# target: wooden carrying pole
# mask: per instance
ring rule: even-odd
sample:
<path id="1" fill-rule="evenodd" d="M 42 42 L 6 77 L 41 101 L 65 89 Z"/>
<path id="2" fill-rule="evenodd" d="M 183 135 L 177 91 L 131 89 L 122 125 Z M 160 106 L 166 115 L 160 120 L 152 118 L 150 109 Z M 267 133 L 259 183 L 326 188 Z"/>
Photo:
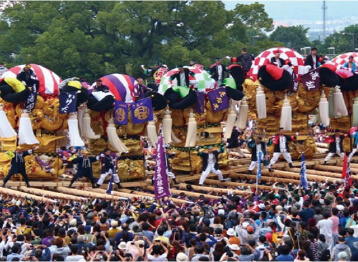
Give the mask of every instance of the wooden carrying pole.
<path id="1" fill-rule="evenodd" d="M 219 193 L 227 194 L 230 192 L 237 195 L 243 195 L 248 194 L 248 192 L 241 190 L 232 189 L 222 188 L 208 187 L 202 186 L 198 186 L 192 185 L 193 190 L 204 191 L 208 192 L 213 191 Z M 206 179 L 204 183 L 207 184 L 211 184 L 220 185 L 222 182 L 215 180 Z M 179 185 L 182 189 L 186 188 L 186 184 L 181 184 Z"/>
<path id="2" fill-rule="evenodd" d="M 241 183 L 235 182 L 228 182 L 230 181 L 221 182 L 216 180 L 206 179 L 204 183 L 206 184 L 208 183 L 212 184 L 214 183 L 218 185 L 224 186 L 228 186 L 239 187 L 243 186 L 247 188 L 250 186 L 250 187 L 257 186 L 254 184 Z M 260 185 L 258 185 L 258 188 L 261 190 L 272 190 L 272 186 Z M 245 194 L 251 194 L 252 192 L 245 191 L 241 191 Z"/>
<path id="3" fill-rule="evenodd" d="M 54 200 L 45 197 L 41 197 L 34 195 L 23 192 L 18 191 L 6 188 L 0 188 L 0 193 L 12 196 L 24 198 L 30 199 L 31 198 L 34 200 L 44 202 L 53 202 Z"/>
<path id="4" fill-rule="evenodd" d="M 185 193 L 186 196 L 195 197 L 200 197 L 202 195 L 207 198 L 217 199 L 222 198 L 219 196 L 205 194 L 202 194 L 194 192 L 192 192 L 184 190 L 179 190 L 172 188 L 171 187 L 170 192 L 176 194 Z M 153 191 L 154 191 L 154 187 L 152 186 L 147 186 L 147 189 Z"/>
<path id="5" fill-rule="evenodd" d="M 83 198 L 67 194 L 59 193 L 51 191 L 34 188 L 21 187 L 20 190 L 24 192 L 36 195 L 38 195 L 51 198 L 62 199 L 67 199 L 71 200 L 78 201 L 82 200 Z"/>

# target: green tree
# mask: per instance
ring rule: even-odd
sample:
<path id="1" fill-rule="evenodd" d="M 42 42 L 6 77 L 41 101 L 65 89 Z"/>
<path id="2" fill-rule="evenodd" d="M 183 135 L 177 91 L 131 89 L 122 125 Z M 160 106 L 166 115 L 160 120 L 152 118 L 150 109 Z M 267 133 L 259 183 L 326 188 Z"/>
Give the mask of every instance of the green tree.
<path id="1" fill-rule="evenodd" d="M 285 46 L 299 51 L 302 47 L 310 46 L 310 42 L 307 37 L 307 33 L 309 28 L 305 28 L 301 25 L 297 25 L 299 26 L 293 26 L 285 27 L 281 26 L 277 27 L 275 31 L 271 34 L 269 38 L 271 41 L 275 41 L 282 42 Z"/>

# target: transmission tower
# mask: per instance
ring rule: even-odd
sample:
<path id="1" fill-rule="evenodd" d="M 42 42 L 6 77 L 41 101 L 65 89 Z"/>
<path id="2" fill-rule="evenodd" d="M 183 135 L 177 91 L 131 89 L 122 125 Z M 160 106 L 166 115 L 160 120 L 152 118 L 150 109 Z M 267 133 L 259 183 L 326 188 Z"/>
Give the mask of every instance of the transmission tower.
<path id="1" fill-rule="evenodd" d="M 322 7 L 323 13 L 323 34 L 322 41 L 324 41 L 326 36 L 326 12 L 327 8 L 326 1 L 324 0 L 323 3 Z"/>

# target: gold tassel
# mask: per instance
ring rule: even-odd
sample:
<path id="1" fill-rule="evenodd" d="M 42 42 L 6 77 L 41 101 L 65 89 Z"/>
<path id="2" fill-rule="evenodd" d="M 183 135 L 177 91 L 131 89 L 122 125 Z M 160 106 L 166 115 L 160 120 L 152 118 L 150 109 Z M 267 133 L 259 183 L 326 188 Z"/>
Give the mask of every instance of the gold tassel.
<path id="1" fill-rule="evenodd" d="M 319 114 L 321 121 L 322 124 L 326 126 L 328 126 L 330 122 L 329 113 L 329 105 L 325 95 L 324 90 L 322 90 L 322 93 L 319 104 Z"/>
<path id="2" fill-rule="evenodd" d="M 258 89 L 257 87 L 256 99 L 256 103 L 257 113 L 258 119 L 263 119 L 267 117 L 266 104 L 266 97 L 263 89 L 261 85 L 259 85 Z"/>
<path id="3" fill-rule="evenodd" d="M 285 95 L 285 99 L 283 104 L 281 112 L 280 127 L 281 127 L 286 131 L 292 131 L 292 108 L 289 101 L 287 97 L 287 95 Z"/>
<path id="4" fill-rule="evenodd" d="M 163 130 L 164 142 L 168 144 L 172 142 L 172 135 L 171 137 L 172 129 L 172 124 L 171 111 L 170 113 L 169 108 L 168 106 L 164 113 L 164 116 L 162 121 L 163 125 Z"/>
<path id="5" fill-rule="evenodd" d="M 334 96 L 334 115 L 339 117 L 342 116 L 346 116 L 348 115 L 348 111 L 344 100 L 343 95 L 338 85 L 335 88 L 333 98 Z"/>
<path id="6" fill-rule="evenodd" d="M 189 115 L 188 127 L 187 132 L 185 147 L 193 147 L 196 145 L 197 135 L 197 124 L 195 118 L 195 114 L 194 114 L 192 109 L 191 108 Z"/>

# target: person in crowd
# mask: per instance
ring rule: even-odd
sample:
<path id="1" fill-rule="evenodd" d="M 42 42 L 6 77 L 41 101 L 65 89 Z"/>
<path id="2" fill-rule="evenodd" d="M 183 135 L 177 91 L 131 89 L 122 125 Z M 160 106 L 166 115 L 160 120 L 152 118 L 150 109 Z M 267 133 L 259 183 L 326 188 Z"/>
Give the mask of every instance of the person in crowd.
<path id="1" fill-rule="evenodd" d="M 120 180 L 116 171 L 116 166 L 117 162 L 116 161 L 116 157 L 111 156 L 111 150 L 107 148 L 100 154 L 101 168 L 101 175 L 98 181 L 97 180 L 97 185 L 98 187 L 102 185 L 105 179 L 108 175 L 113 175 L 113 182 L 117 184 L 118 188 L 121 188 L 120 181 Z"/>
<path id="2" fill-rule="evenodd" d="M 94 188 L 98 187 L 93 176 L 92 167 L 92 163 L 93 163 L 99 160 L 99 156 L 89 156 L 89 152 L 85 151 L 83 156 L 77 157 L 76 156 L 72 159 L 70 159 L 73 164 L 77 164 L 78 167 L 76 175 L 73 177 L 69 185 L 69 188 L 71 188 L 74 182 L 78 179 L 82 177 L 88 177 L 90 180 L 93 188 Z"/>
<path id="3" fill-rule="evenodd" d="M 17 75 L 17 79 L 22 82 L 28 87 L 33 87 L 34 85 L 37 89 L 38 90 L 39 85 L 39 81 L 36 74 L 32 68 L 33 67 L 29 64 L 26 64 L 23 68 Z"/>
<path id="4" fill-rule="evenodd" d="M 252 61 L 255 59 L 248 53 L 246 48 L 242 48 L 241 53 L 242 54 L 238 57 L 238 61 L 240 62 L 243 69 L 246 74 L 248 73 L 252 65 Z"/>
<path id="5" fill-rule="evenodd" d="M 348 61 L 349 62 L 344 63 L 343 67 L 348 69 L 353 73 L 355 73 L 357 70 L 357 66 L 355 61 L 354 63 L 354 58 L 353 56 L 349 56 Z"/>
<path id="6" fill-rule="evenodd" d="M 317 49 L 318 48 L 314 47 L 312 48 L 311 49 L 311 54 L 308 55 L 305 60 L 305 64 L 306 66 L 310 66 L 311 70 L 313 70 L 319 67 L 319 59 L 317 53 Z"/>
<path id="7" fill-rule="evenodd" d="M 144 86 L 144 82 L 143 78 L 139 77 L 138 79 L 137 77 L 137 84 L 134 86 L 133 91 L 133 96 L 135 97 L 135 101 L 137 101 L 141 99 L 145 98 L 145 94 L 148 90 L 152 90 L 145 85 Z"/>
<path id="8" fill-rule="evenodd" d="M 210 172 L 217 174 L 220 181 L 225 181 L 222 174 L 221 170 L 219 169 L 218 160 L 218 156 L 223 150 L 223 148 L 219 148 L 219 149 L 214 151 L 212 147 L 207 148 L 207 152 L 199 151 L 199 147 L 197 147 L 198 155 L 203 158 L 203 163 L 201 176 L 199 180 L 199 185 L 202 186 Z"/>
<path id="9" fill-rule="evenodd" d="M 267 155 L 266 146 L 265 142 L 262 141 L 261 137 L 256 137 L 258 138 L 254 139 L 253 138 L 248 141 L 249 148 L 251 148 L 251 162 L 248 171 L 248 172 L 250 175 L 256 166 L 261 152 L 261 163 L 263 163 L 268 169 L 267 162 Z M 265 160 L 265 164 L 264 162 Z"/>
<path id="10" fill-rule="evenodd" d="M 285 63 L 284 59 L 280 58 L 281 52 L 278 48 L 274 53 L 274 56 L 270 59 L 270 63 L 274 65 L 275 65 L 280 68 L 284 65 L 285 65 Z"/>
<path id="11" fill-rule="evenodd" d="M 210 71 L 211 77 L 216 81 L 217 85 L 217 87 L 221 86 L 223 79 L 224 81 L 225 76 L 225 72 L 227 72 L 227 70 L 226 66 L 222 64 L 222 59 L 220 58 L 216 58 L 215 60 L 215 64 L 211 66 Z"/>
<path id="12" fill-rule="evenodd" d="M 190 85 L 190 76 L 195 74 L 187 68 L 186 69 L 183 65 L 179 65 L 178 68 L 178 73 L 172 75 L 170 78 L 172 80 L 176 79 L 177 86 L 189 87 Z"/>
<path id="13" fill-rule="evenodd" d="M 5 187 L 7 182 L 12 176 L 17 174 L 20 173 L 25 181 L 27 187 L 30 187 L 30 185 L 25 166 L 25 157 L 33 153 L 33 150 L 31 150 L 23 151 L 21 147 L 17 147 L 16 151 L 8 153 L 12 156 L 10 169 L 7 175 L 3 181 L 3 183 L 2 187 Z M 35 147 L 36 150 L 39 147 Z"/>
<path id="14" fill-rule="evenodd" d="M 109 87 L 103 84 L 101 79 L 97 79 L 95 82 L 94 90 L 92 91 L 97 92 L 101 92 L 108 93 L 110 91 Z"/>
<path id="15" fill-rule="evenodd" d="M 268 166 L 269 170 L 272 171 L 271 166 L 275 163 L 277 162 L 278 158 L 282 155 L 289 164 L 289 168 L 293 168 L 291 155 L 290 155 L 288 146 L 288 142 L 293 141 L 292 137 L 284 134 L 284 129 L 281 127 L 279 130 L 279 134 L 274 137 L 274 153 L 272 158 Z"/>
<path id="16" fill-rule="evenodd" d="M 323 164 L 326 165 L 329 160 L 336 154 L 342 158 L 342 160 L 344 156 L 343 145 L 343 141 L 345 137 L 345 136 L 341 134 L 339 130 L 335 130 L 335 134 L 331 136 L 330 135 L 329 146 L 329 152 L 327 156 L 325 157 L 324 162 Z"/>

